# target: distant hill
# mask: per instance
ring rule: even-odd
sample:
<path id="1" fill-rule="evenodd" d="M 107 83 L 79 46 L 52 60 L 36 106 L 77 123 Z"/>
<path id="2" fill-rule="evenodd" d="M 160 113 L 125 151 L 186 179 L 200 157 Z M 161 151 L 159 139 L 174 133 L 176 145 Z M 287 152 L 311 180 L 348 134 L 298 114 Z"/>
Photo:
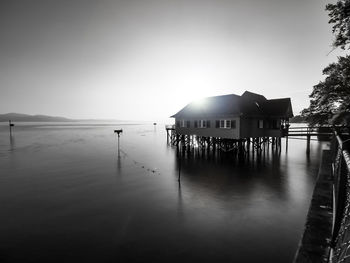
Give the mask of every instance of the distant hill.
<path id="1" fill-rule="evenodd" d="M 10 120 L 14 122 L 16 121 L 17 122 L 63 122 L 76 121 L 74 120 L 62 117 L 51 116 L 41 115 L 31 115 L 15 113 L 8 113 L 6 114 L 0 114 L 0 122 L 6 122 Z"/>
<path id="2" fill-rule="evenodd" d="M 291 123 L 305 123 L 307 122 L 305 117 L 299 116 L 301 115 L 297 115 L 293 117 L 288 121 Z"/>

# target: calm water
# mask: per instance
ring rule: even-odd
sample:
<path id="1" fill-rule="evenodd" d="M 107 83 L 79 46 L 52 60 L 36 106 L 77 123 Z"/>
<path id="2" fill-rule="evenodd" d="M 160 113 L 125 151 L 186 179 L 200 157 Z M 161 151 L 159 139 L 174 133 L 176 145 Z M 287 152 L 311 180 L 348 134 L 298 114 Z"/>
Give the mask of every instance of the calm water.
<path id="1" fill-rule="evenodd" d="M 198 152 L 181 160 L 181 186 L 177 183 L 178 165 L 176 149 L 167 145 L 164 126 L 121 124 L 110 125 L 76 124 L 33 124 L 17 123 L 11 141 L 6 123 L 0 126 L 0 262 L 7 262 L 262 262 L 292 262 L 304 225 L 318 169 L 322 145 L 312 141 L 310 158 L 305 157 L 306 141 L 290 140 L 287 154 L 283 142 L 281 155 L 266 154 L 264 162 L 247 164 L 240 166 L 228 155 L 217 159 Z M 120 150 L 118 155 L 117 139 L 113 131 L 116 127 L 125 130 L 120 139 Z"/>

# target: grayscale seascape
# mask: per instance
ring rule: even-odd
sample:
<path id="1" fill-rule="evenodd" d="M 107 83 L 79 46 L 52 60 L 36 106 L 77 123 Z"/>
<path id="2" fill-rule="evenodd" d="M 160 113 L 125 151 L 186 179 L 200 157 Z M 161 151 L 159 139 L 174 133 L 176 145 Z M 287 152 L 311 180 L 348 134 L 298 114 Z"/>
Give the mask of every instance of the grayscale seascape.
<path id="1" fill-rule="evenodd" d="M 229 154 L 223 154 L 219 157 L 200 151 L 193 151 L 190 156 L 179 157 L 175 147 L 166 143 L 166 132 L 163 124 L 154 125 L 146 123 L 17 123 L 10 138 L 7 123 L 0 124 L 0 198 L 1 202 L 0 233 L 0 262 L 256 262 L 292 262 L 302 234 L 317 174 L 322 149 L 328 144 L 312 140 L 310 155 L 306 156 L 306 142 L 302 140 L 290 140 L 287 154 L 283 138 L 280 156 L 268 151 L 261 162 L 254 161 L 241 165 Z M 117 128 L 123 129 L 118 152 L 118 139 L 112 131 Z M 180 157 L 181 161 L 181 184 L 177 182 Z"/>

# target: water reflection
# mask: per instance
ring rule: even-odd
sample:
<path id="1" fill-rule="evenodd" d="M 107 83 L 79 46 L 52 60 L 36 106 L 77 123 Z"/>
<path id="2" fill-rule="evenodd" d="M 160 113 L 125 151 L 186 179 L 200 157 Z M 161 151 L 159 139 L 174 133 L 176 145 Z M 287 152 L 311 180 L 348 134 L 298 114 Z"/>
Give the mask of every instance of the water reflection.
<path id="1" fill-rule="evenodd" d="M 177 153 L 174 157 L 175 166 L 177 171 L 181 171 L 181 183 L 179 191 L 181 190 L 181 186 L 189 184 L 201 193 L 209 196 L 226 195 L 230 195 L 234 194 L 240 198 L 245 199 L 259 195 L 271 195 L 279 198 L 279 201 L 287 201 L 289 196 L 288 193 L 288 178 L 290 171 L 287 166 L 288 160 L 287 154 L 283 155 L 283 162 L 281 158 L 281 148 L 273 149 L 265 149 L 259 155 L 251 153 L 247 154 L 244 162 L 240 162 L 236 154 L 231 153 L 209 152 L 209 151 L 195 148 L 190 151 L 185 151 L 177 149 Z"/>
<path id="2" fill-rule="evenodd" d="M 177 205 L 178 209 L 178 217 L 180 220 L 183 219 L 184 215 L 183 204 L 183 199 L 182 194 L 181 183 L 182 182 L 178 181 L 178 203 L 177 201 L 178 207 Z"/>
<path id="3" fill-rule="evenodd" d="M 245 162 L 240 162 L 237 154 L 213 152 L 196 148 L 180 152 L 177 148 L 166 145 L 166 132 L 159 127 L 157 131 L 153 132 L 154 127 L 144 125 L 125 128 L 125 132 L 118 142 L 111 132 L 111 126 L 84 129 L 79 128 L 59 129 L 27 126 L 17 133 L 17 142 L 13 137 L 9 144 L 8 130 L 0 131 L 0 145 L 4 145 L 3 158 L 0 158 L 1 176 L 0 192 L 1 200 L 6 200 L 2 210 L 6 217 L 0 217 L 0 250 L 11 256 L 22 257 L 16 262 L 25 262 L 29 259 L 38 262 L 49 262 L 53 257 L 58 262 L 123 262 L 123 259 L 131 258 L 135 261 L 165 262 L 173 261 L 180 262 L 188 259 L 194 262 L 258 262 L 262 257 L 267 262 L 291 262 L 302 232 L 318 166 L 320 146 L 312 142 L 309 163 L 306 163 L 305 142 L 289 141 L 288 154 L 268 147 L 259 156 L 251 151 L 245 153 Z M 66 244 L 65 250 L 56 251 L 63 243 Z M 181 184 L 177 181 L 181 164 Z M 30 251 L 41 251 L 36 256 Z M 10 147 L 15 153 L 8 151 Z"/>
<path id="4" fill-rule="evenodd" d="M 10 134 L 10 151 L 14 151 L 16 146 L 15 142 L 15 138 L 13 134 Z"/>

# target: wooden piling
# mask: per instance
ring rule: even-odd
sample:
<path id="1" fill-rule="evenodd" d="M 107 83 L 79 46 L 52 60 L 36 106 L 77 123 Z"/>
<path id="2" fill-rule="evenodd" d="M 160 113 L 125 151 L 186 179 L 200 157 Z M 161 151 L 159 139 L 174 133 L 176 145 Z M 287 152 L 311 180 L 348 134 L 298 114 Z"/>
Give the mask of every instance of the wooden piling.
<path id="1" fill-rule="evenodd" d="M 306 153 L 309 154 L 310 154 L 310 148 L 311 140 L 311 136 L 309 135 L 307 135 L 307 142 Z"/>
<path id="2" fill-rule="evenodd" d="M 9 126 L 10 136 L 12 136 L 12 127 L 14 127 L 14 125 L 11 121 L 10 119 L 9 122 Z"/>

